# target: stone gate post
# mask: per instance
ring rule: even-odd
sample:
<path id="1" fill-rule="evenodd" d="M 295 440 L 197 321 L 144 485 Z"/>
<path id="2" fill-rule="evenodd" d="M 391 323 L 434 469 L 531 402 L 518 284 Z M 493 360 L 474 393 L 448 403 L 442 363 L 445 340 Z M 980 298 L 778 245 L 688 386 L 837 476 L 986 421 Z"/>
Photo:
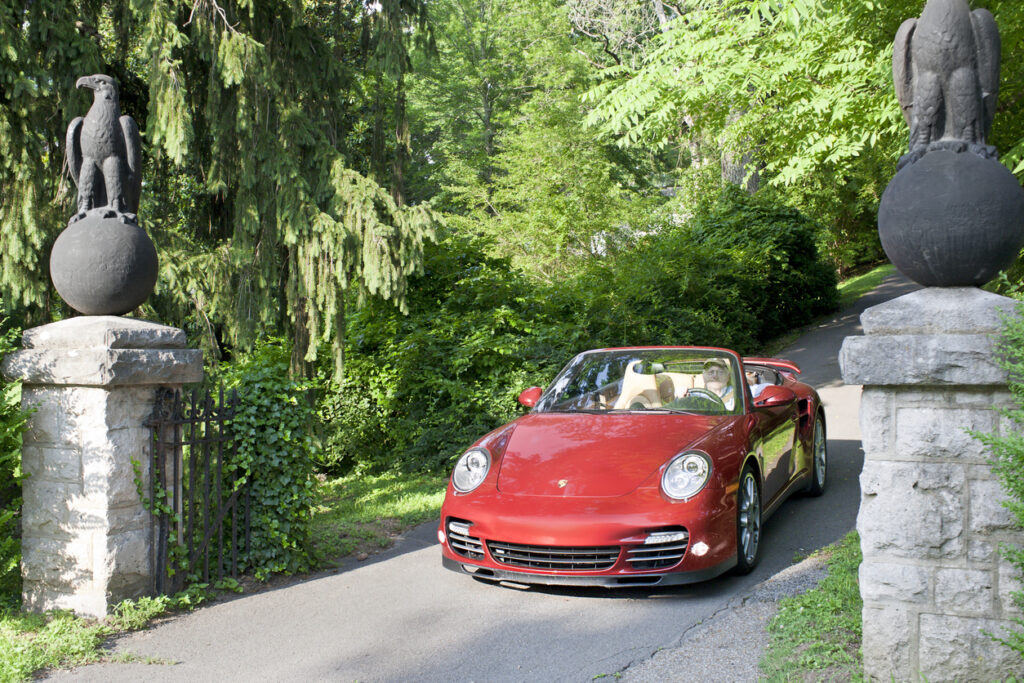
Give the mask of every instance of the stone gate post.
<path id="1" fill-rule="evenodd" d="M 83 616 L 102 617 L 120 600 L 144 595 L 151 590 L 152 566 L 150 515 L 141 503 L 132 459 L 141 464 L 141 483 L 148 487 L 150 435 L 143 424 L 152 411 L 158 386 L 176 387 L 203 379 L 201 351 L 186 348 L 183 330 L 135 319 L 109 316 L 76 317 L 23 332 L 23 350 L 8 355 L 3 361 L 3 375 L 23 382 L 22 406 L 35 411 L 23 436 L 23 466 L 22 565 L 24 606 L 30 610 L 70 609 Z"/>
<path id="2" fill-rule="evenodd" d="M 1004 496 L 989 461 L 990 452 L 966 430 L 995 433 L 1013 428 L 996 410 L 1011 404 L 1006 373 L 996 364 L 995 337 L 1001 328 L 1001 316 L 1012 312 L 1014 301 L 971 287 L 926 288 L 867 310 L 862 317 L 864 336 L 846 338 L 839 357 L 845 383 L 863 385 L 860 419 L 865 460 L 861 480 L 862 499 L 857 524 L 864 556 L 860 571 L 860 588 L 863 599 L 863 651 L 865 672 L 870 681 L 989 681 L 1024 675 L 1024 664 L 1017 654 L 994 641 L 987 633 L 1000 634 L 1016 615 L 1010 592 L 1021 589 L 1010 566 L 999 555 L 1000 542 L 1023 542 L 1002 502 Z"/>

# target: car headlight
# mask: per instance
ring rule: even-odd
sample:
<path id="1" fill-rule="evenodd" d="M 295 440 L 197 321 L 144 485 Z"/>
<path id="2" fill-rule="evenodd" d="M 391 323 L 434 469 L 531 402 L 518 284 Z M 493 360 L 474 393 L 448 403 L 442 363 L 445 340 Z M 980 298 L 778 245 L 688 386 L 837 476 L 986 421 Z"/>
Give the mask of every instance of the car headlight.
<path id="1" fill-rule="evenodd" d="M 462 455 L 456 463 L 452 477 L 453 484 L 456 490 L 463 493 L 468 493 L 480 485 L 488 473 L 490 465 L 490 456 L 487 450 L 480 448 L 472 448 Z"/>
<path id="2" fill-rule="evenodd" d="M 691 498 L 701 491 L 709 480 L 711 471 L 711 463 L 709 458 L 706 454 L 695 451 L 690 451 L 676 456 L 665 470 L 662 477 L 661 484 L 662 489 L 666 495 L 674 499 L 685 500 Z"/>

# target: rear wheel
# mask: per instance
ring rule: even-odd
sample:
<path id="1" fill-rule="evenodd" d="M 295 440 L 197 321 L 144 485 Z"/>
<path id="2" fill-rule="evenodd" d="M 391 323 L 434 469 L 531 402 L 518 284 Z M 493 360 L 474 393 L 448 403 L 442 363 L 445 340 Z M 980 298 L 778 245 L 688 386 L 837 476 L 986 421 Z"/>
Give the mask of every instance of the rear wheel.
<path id="1" fill-rule="evenodd" d="M 816 416 L 813 428 L 812 445 L 812 465 L 811 482 L 806 493 L 811 496 L 819 496 L 823 494 L 826 486 L 827 464 L 827 442 L 823 415 L 819 412 Z"/>
<path id="2" fill-rule="evenodd" d="M 759 483 L 752 467 L 748 464 L 742 469 L 737 496 L 737 559 L 736 574 L 747 574 L 753 570 L 759 559 L 760 549 L 762 513 L 760 489 Z"/>

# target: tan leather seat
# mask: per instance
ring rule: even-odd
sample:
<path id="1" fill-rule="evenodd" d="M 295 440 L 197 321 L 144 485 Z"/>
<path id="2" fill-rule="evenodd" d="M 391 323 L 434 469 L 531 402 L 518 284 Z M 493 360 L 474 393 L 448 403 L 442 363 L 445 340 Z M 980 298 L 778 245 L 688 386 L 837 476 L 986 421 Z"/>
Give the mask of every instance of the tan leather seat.
<path id="1" fill-rule="evenodd" d="M 635 404 L 639 404 L 646 408 L 657 407 L 661 406 L 657 382 L 657 375 L 638 373 L 635 368 L 643 361 L 633 361 L 627 368 L 622 381 L 622 391 L 612 407 L 615 409 L 627 409 Z"/>

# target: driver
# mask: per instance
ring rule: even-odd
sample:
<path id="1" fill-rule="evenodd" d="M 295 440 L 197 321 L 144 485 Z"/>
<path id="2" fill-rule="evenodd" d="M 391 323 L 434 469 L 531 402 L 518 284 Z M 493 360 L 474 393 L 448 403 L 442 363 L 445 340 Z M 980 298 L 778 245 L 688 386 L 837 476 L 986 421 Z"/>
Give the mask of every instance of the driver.
<path id="1" fill-rule="evenodd" d="M 728 363 L 724 359 L 718 358 L 713 358 L 705 361 L 702 375 L 705 387 L 719 396 L 723 401 L 727 410 L 732 410 L 735 402 L 735 393 L 731 384 L 731 374 Z"/>

